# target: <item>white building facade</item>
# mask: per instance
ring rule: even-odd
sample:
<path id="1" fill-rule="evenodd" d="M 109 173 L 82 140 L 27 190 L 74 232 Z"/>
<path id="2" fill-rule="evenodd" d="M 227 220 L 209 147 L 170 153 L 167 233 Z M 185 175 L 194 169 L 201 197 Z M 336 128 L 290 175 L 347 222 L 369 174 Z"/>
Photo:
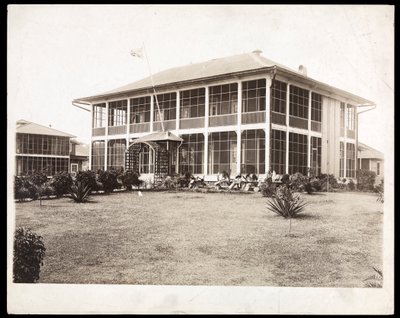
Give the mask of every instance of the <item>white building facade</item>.
<path id="1" fill-rule="evenodd" d="M 92 116 L 92 137 L 89 164 L 91 170 L 119 169 L 124 167 L 125 151 L 134 140 L 145 135 L 164 129 L 182 138 L 183 142 L 171 155 L 170 161 L 171 169 L 177 173 L 189 172 L 195 175 L 214 177 L 226 170 L 231 176 L 252 173 L 261 176 L 273 171 L 279 174 L 291 174 L 299 172 L 305 175 L 311 172 L 316 174 L 327 173 L 344 178 L 356 178 L 358 125 L 357 107 L 373 105 L 371 101 L 309 78 L 304 71 L 294 71 L 262 57 L 259 50 L 251 53 L 228 57 L 168 70 L 154 75 L 154 88 L 148 78 L 103 94 L 74 100 L 74 102 L 89 104 Z M 152 174 L 153 165 L 152 150 L 144 146 L 139 158 L 139 173 Z"/>

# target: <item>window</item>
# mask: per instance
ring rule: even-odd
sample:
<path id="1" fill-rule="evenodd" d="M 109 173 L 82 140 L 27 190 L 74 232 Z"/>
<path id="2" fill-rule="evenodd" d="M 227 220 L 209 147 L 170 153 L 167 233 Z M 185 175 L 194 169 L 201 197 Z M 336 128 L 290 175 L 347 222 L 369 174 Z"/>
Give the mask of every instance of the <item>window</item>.
<path id="1" fill-rule="evenodd" d="M 343 137 L 344 137 L 345 121 L 345 103 L 341 102 L 340 105 L 340 136 Z"/>
<path id="2" fill-rule="evenodd" d="M 342 142 L 340 142 L 340 150 L 339 173 L 339 177 L 343 178 L 344 176 L 344 143 Z"/>
<path id="3" fill-rule="evenodd" d="M 205 117 L 205 88 L 200 88 L 191 90 L 181 91 L 180 96 L 180 118 L 188 118 Z"/>
<path id="4" fill-rule="evenodd" d="M 247 174 L 251 173 L 258 174 L 265 174 L 265 134 L 263 129 L 259 129 L 257 130 L 246 130 L 242 132 L 241 137 L 241 173 Z"/>
<path id="5" fill-rule="evenodd" d="M 307 135 L 298 134 L 294 133 L 289 133 L 289 174 L 293 174 L 300 171 L 303 175 L 307 175 Z"/>
<path id="6" fill-rule="evenodd" d="M 247 112 L 265 111 L 265 103 L 266 83 L 266 79 L 258 79 L 260 80 L 248 81 L 242 83 L 242 112 L 246 113 Z"/>
<path id="7" fill-rule="evenodd" d="M 354 178 L 355 176 L 355 145 L 351 143 L 346 143 L 346 177 Z"/>
<path id="8" fill-rule="evenodd" d="M 143 97 L 130 99 L 130 122 L 131 124 L 140 123 L 150 122 L 150 118 L 151 98 L 150 96 L 145 96 L 147 97 Z"/>
<path id="9" fill-rule="evenodd" d="M 290 87 L 290 93 L 289 114 L 292 116 L 298 117 L 306 119 L 308 118 L 308 111 L 309 95 L 309 91 L 292 85 Z"/>
<path id="10" fill-rule="evenodd" d="M 286 132 L 278 130 L 272 130 L 271 135 L 271 146 L 270 144 L 271 158 L 270 156 L 271 161 L 270 163 L 271 169 L 270 167 L 271 172 L 275 171 L 275 173 L 280 174 L 284 174 L 286 165 Z"/>
<path id="11" fill-rule="evenodd" d="M 22 134 L 17 134 L 17 153 L 26 154 L 35 154 L 56 155 L 60 155 L 69 156 L 69 137 L 63 137 L 44 135 Z"/>
<path id="12" fill-rule="evenodd" d="M 154 163 L 153 165 L 154 159 L 154 152 L 150 147 L 150 146 L 146 144 L 142 144 L 139 146 L 141 146 L 139 154 L 139 173 L 142 174 L 146 174 L 153 173 L 154 171 Z"/>
<path id="13" fill-rule="evenodd" d="M 157 108 L 157 102 L 155 98 L 154 113 L 154 121 L 163 121 L 172 120 L 176 119 L 176 93 L 169 93 L 165 94 L 157 95 L 158 104 L 160 109 L 160 113 Z M 160 114 L 161 112 L 161 116 L 160 118 Z"/>
<path id="14" fill-rule="evenodd" d="M 104 103 L 100 104 L 93 105 L 93 118 L 92 127 L 95 128 L 105 127 L 106 125 L 106 104 Z"/>
<path id="15" fill-rule="evenodd" d="M 317 176 L 321 174 L 321 138 L 312 136 L 311 139 L 311 143 L 310 147 L 311 147 L 310 151 L 311 159 L 311 167 Z"/>
<path id="16" fill-rule="evenodd" d="M 314 121 L 321 122 L 322 114 L 322 96 L 316 93 L 312 92 L 311 97 L 311 120 Z"/>
<path id="17" fill-rule="evenodd" d="M 210 116 L 220 115 L 224 115 L 237 113 L 237 93 L 238 87 L 237 83 L 232 83 L 234 84 L 229 84 L 217 86 L 213 86 L 209 88 L 210 108 Z"/>
<path id="18" fill-rule="evenodd" d="M 380 173 L 380 162 L 377 162 L 377 174 L 379 177 Z"/>
<path id="19" fill-rule="evenodd" d="M 107 169 L 110 169 L 119 170 L 120 168 L 124 168 L 124 164 L 126 144 L 126 140 L 124 139 L 117 139 L 115 140 L 109 140 L 108 143 L 108 154 Z"/>
<path id="20" fill-rule="evenodd" d="M 355 107 L 351 105 L 348 105 L 347 108 L 347 120 L 346 127 L 347 129 L 352 131 L 355 130 Z"/>
<path id="21" fill-rule="evenodd" d="M 108 123 L 109 121 L 109 126 L 119 126 L 126 125 L 127 121 L 127 100 L 119 100 L 121 101 L 110 102 L 109 105 L 109 118 Z"/>
<path id="22" fill-rule="evenodd" d="M 217 132 L 209 134 L 208 147 L 208 165 L 210 174 L 216 174 L 221 173 L 224 171 L 231 175 L 236 175 L 237 171 L 236 167 L 237 159 L 236 157 L 237 153 L 237 137 L 234 131 L 228 132 Z"/>
<path id="23" fill-rule="evenodd" d="M 59 172 L 68 172 L 69 159 L 67 158 L 42 157 L 23 156 L 17 156 L 16 161 L 16 175 L 26 175 L 34 171 L 41 172 L 45 173 L 47 176 L 51 176 Z"/>
<path id="24" fill-rule="evenodd" d="M 105 158 L 105 141 L 95 141 L 93 142 L 92 143 L 92 155 L 91 170 L 96 171 L 100 170 L 104 170 Z"/>
<path id="25" fill-rule="evenodd" d="M 287 84 L 276 80 L 274 80 L 273 83 L 271 90 L 271 111 L 279 113 L 286 114 L 286 110 L 287 90 Z"/>
<path id="26" fill-rule="evenodd" d="M 184 173 L 189 172 L 193 174 L 203 174 L 203 167 L 204 145 L 204 134 L 192 134 L 180 136 L 184 140 L 179 150 L 179 172 Z"/>

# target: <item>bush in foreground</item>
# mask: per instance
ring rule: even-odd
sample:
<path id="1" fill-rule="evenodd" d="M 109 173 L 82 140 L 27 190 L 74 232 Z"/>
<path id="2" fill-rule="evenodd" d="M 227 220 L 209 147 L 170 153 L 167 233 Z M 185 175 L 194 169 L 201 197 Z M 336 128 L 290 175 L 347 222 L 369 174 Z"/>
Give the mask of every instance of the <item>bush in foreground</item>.
<path id="1" fill-rule="evenodd" d="M 21 227 L 16 229 L 14 237 L 13 273 L 13 279 L 15 283 L 35 283 L 39 278 L 40 268 L 43 264 L 43 259 L 45 255 L 45 247 L 41 236 L 40 236 L 28 229 Z"/>

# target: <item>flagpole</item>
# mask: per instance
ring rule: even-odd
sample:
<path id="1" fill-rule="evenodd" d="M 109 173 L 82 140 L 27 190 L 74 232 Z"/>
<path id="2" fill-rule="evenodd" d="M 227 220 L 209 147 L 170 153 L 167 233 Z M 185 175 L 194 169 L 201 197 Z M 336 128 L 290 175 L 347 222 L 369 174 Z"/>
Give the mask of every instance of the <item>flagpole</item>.
<path id="1" fill-rule="evenodd" d="M 158 111 L 160 118 L 162 129 L 163 133 L 165 131 L 164 127 L 163 118 L 162 118 L 160 109 L 158 101 L 157 94 L 155 88 L 154 82 L 152 74 L 150 67 L 149 61 L 147 55 L 147 50 L 146 50 L 144 42 L 143 41 L 143 45 L 144 55 L 145 55 L 148 68 L 149 73 L 155 98 Z"/>

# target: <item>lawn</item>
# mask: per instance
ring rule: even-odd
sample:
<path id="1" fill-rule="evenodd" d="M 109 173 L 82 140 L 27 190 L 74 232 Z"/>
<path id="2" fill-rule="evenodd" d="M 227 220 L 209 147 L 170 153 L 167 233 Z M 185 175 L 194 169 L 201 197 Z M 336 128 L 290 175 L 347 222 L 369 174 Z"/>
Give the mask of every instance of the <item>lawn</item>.
<path id="1" fill-rule="evenodd" d="M 302 216 L 292 221 L 292 236 L 288 236 L 289 222 L 266 209 L 266 199 L 258 193 L 246 194 L 179 192 L 144 192 L 141 198 L 135 191 L 91 196 L 91 203 L 79 204 L 68 198 L 43 201 L 43 207 L 36 201 L 16 204 L 16 226 L 26 226 L 42 236 L 47 249 L 39 283 L 70 283 L 208 285 L 294 286 L 315 287 L 364 287 L 364 280 L 374 274 L 372 266 L 382 268 L 383 205 L 376 201 L 376 195 L 361 193 L 324 193 L 312 195 L 301 195 L 309 202 Z"/>

